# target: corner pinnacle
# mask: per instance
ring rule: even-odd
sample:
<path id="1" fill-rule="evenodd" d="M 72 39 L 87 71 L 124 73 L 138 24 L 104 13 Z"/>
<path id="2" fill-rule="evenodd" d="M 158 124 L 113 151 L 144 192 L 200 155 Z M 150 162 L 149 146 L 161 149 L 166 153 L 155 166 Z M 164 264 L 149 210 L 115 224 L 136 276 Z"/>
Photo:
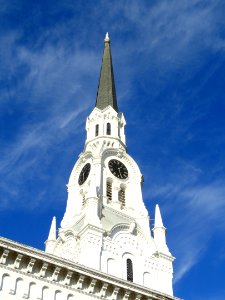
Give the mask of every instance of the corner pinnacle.
<path id="1" fill-rule="evenodd" d="M 154 225 L 155 229 L 157 227 L 164 227 L 162 220 L 161 214 L 160 211 L 159 206 L 160 205 L 156 204 L 155 211 L 155 227 Z"/>

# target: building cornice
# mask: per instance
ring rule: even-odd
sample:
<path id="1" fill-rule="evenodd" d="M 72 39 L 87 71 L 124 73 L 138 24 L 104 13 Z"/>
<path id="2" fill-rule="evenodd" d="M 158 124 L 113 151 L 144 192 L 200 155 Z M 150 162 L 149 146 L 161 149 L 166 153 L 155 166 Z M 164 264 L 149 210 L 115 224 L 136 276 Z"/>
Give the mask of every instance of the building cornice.
<path id="1" fill-rule="evenodd" d="M 7 269 L 12 269 L 16 272 L 23 273 L 28 276 L 36 277 L 40 280 L 50 280 L 55 284 L 65 287 L 70 287 L 70 289 L 85 293 L 90 293 L 91 289 L 93 294 L 95 294 L 93 284 L 95 282 L 94 287 L 98 281 L 98 286 L 101 285 L 101 292 L 110 285 L 113 290 L 120 289 L 126 296 L 126 293 L 132 293 L 136 295 L 136 299 L 151 300 L 180 300 L 179 298 L 171 296 L 165 294 L 130 282 L 99 271 L 94 270 L 78 264 L 70 262 L 53 255 L 48 254 L 43 251 L 0 237 L 0 267 L 4 267 Z M 82 283 L 85 279 L 89 279 L 90 284 L 89 284 L 88 288 L 82 289 Z M 70 284 L 69 280 L 67 280 L 76 274 L 77 282 L 74 284 Z M 47 268 L 53 273 L 45 279 L 45 273 Z M 34 264 L 39 265 L 39 270 L 32 271 Z M 64 280 L 60 279 L 59 282 L 59 273 L 64 274 Z M 96 298 L 102 298 L 102 294 L 96 294 Z M 10 257 L 10 263 L 6 262 L 8 257 Z M 137 298 L 139 294 L 142 297 Z M 108 298 L 104 296 L 106 300 Z"/>

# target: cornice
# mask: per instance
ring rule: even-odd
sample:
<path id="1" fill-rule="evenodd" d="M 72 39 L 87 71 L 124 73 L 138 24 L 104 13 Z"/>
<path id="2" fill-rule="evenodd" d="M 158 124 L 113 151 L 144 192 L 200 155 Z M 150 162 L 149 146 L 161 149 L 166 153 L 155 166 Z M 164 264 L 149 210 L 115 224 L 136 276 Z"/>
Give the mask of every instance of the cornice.
<path id="1" fill-rule="evenodd" d="M 96 281 L 102 284 L 102 290 L 106 286 L 111 285 L 114 289 L 118 288 L 123 290 L 125 295 L 128 291 L 134 293 L 137 295 L 141 295 L 140 299 L 147 300 L 155 299 L 156 300 L 179 300 L 181 299 L 171 296 L 165 294 L 130 282 L 99 271 L 94 270 L 78 264 L 70 262 L 53 255 L 46 253 L 45 252 L 23 244 L 1 237 L 0 238 L 0 256 L 3 257 L 5 252 L 6 256 L 3 260 L 1 259 L 1 265 L 8 269 L 12 269 L 17 272 L 25 274 L 32 277 L 35 275 L 28 271 L 29 265 L 33 260 L 37 261 L 43 265 L 40 271 L 47 265 L 47 266 L 51 265 L 53 272 L 52 276 L 54 277 L 55 272 L 60 269 L 60 270 L 64 270 L 64 273 L 76 273 L 80 278 L 83 276 L 88 278 L 92 281 Z M 23 269 L 19 269 L 15 267 L 17 262 L 21 255 L 27 258 L 29 262 L 27 266 Z M 76 285 L 75 287 L 60 283 L 55 278 L 53 283 L 58 284 L 64 287 L 69 287 L 76 290 Z M 10 253 L 10 258 L 14 257 L 14 263 L 7 266 L 7 257 Z M 39 276 L 40 281 L 43 276 Z"/>

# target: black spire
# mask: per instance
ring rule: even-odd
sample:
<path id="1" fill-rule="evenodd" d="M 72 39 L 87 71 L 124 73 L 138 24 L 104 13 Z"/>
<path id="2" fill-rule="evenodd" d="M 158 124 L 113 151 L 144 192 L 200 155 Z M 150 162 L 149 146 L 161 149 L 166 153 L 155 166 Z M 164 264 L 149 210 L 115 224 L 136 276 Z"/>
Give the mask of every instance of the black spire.
<path id="1" fill-rule="evenodd" d="M 105 39 L 104 40 L 104 51 L 103 55 L 101 68 L 99 82 L 97 96 L 96 100 L 96 104 L 95 106 L 101 110 L 110 105 L 111 106 L 118 112 L 117 100 L 116 95 L 116 91 L 115 86 L 113 69 L 111 52 L 110 47 L 110 42 L 109 37 L 107 32 Z"/>

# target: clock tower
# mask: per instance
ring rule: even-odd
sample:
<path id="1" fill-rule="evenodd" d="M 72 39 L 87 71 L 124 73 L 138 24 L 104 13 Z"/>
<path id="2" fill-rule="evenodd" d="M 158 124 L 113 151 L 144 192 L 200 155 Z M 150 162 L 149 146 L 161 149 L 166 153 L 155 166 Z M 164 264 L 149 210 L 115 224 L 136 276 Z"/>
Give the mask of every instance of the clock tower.
<path id="1" fill-rule="evenodd" d="M 150 231 L 150 218 L 142 197 L 142 187 L 143 177 L 136 162 L 127 152 L 125 130 L 126 121 L 123 114 L 118 109 L 109 36 L 106 34 L 96 102 L 95 107 L 86 120 L 86 130 L 87 134 L 84 148 L 72 170 L 67 187 L 68 191 L 68 197 L 65 214 L 61 222 L 61 226 L 56 237 L 56 221 L 53 219 L 46 245 L 46 252 L 85 266 L 134 283 L 172 296 L 172 276 L 173 272 L 172 263 L 174 258 L 169 251 L 166 242 L 166 229 L 163 224 L 159 206 L 156 206 L 154 228 Z"/>

